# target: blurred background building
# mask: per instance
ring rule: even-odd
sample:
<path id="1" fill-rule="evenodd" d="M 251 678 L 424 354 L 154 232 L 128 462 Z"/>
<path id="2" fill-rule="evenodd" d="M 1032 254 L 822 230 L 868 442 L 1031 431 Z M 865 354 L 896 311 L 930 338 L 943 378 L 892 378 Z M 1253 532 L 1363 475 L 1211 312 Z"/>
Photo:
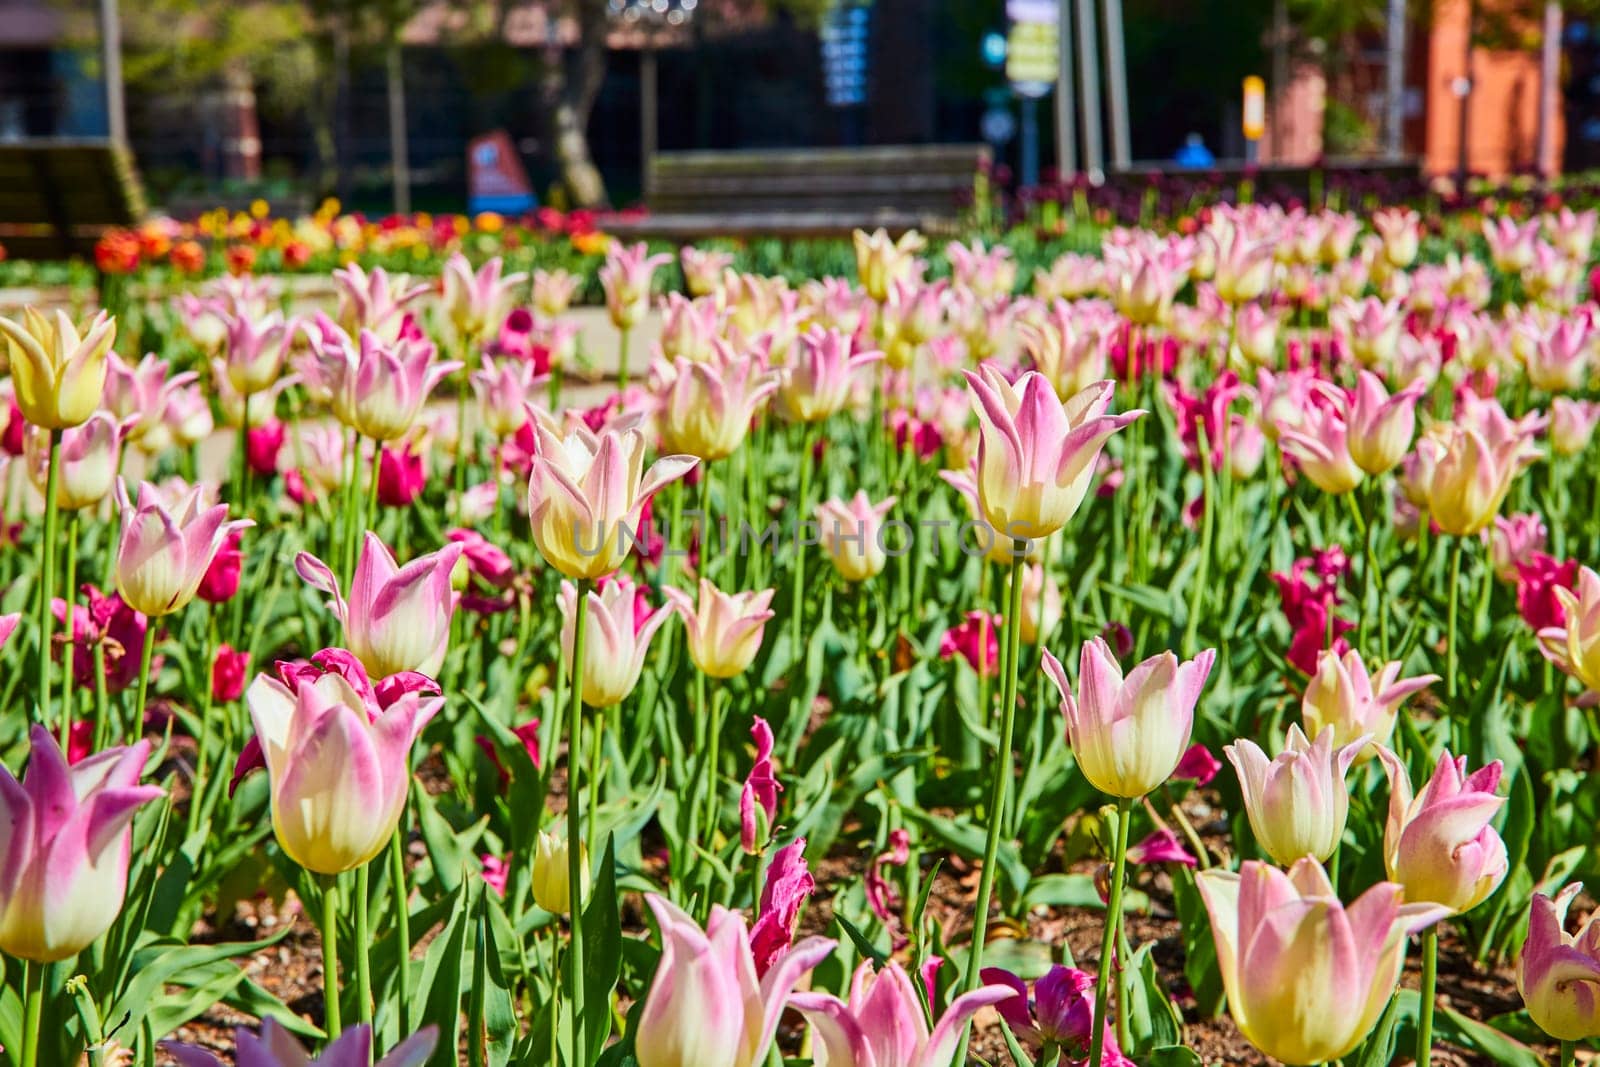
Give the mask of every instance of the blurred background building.
<path id="1" fill-rule="evenodd" d="M 506 130 L 542 201 L 603 201 L 622 207 L 639 199 L 647 153 L 691 149 L 992 141 L 999 160 L 1018 166 L 1022 107 L 992 46 L 1008 27 L 1005 0 L 123 0 L 121 14 L 129 138 L 155 199 L 169 207 L 234 194 L 308 199 L 336 191 L 352 206 L 382 209 L 391 203 L 394 158 L 402 159 L 414 207 L 458 207 L 465 197 L 467 143 L 487 131 Z M 1600 41 L 1584 11 L 1547 4 L 1451 0 L 1405 6 L 1399 144 L 1385 143 L 1393 3 L 1385 0 L 1121 0 L 1133 169 L 1165 164 L 1193 134 L 1217 160 L 1243 159 L 1241 80 L 1259 74 L 1268 85 L 1260 162 L 1304 164 L 1330 156 L 1409 157 L 1436 174 L 1468 170 L 1499 175 L 1540 167 L 1579 167 L 1600 163 Z M 103 134 L 108 120 L 100 80 L 98 7 L 90 0 L 0 0 L 0 139 Z M 1551 107 L 1542 111 L 1542 46 L 1553 24 L 1559 47 Z M 1048 177 L 1057 137 L 1048 99 L 1041 102 L 1037 149 Z"/>

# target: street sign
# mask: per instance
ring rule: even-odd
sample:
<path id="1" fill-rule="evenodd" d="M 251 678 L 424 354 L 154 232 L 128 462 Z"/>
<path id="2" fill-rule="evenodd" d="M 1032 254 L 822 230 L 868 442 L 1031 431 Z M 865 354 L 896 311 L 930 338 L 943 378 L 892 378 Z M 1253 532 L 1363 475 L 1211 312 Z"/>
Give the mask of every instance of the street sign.
<path id="1" fill-rule="evenodd" d="M 1265 83 L 1260 77 L 1253 75 L 1246 77 L 1243 81 L 1242 127 L 1244 137 L 1249 141 L 1258 141 L 1264 136 L 1266 121 Z"/>
<path id="2" fill-rule="evenodd" d="M 1014 22 L 1011 27 L 1007 43 L 1006 75 L 1021 95 L 1036 97 L 1045 95 L 1058 78 L 1059 28 L 1055 22 Z"/>
<path id="3" fill-rule="evenodd" d="M 990 67 L 999 68 L 1005 64 L 1007 53 L 1007 43 L 1005 34 L 995 31 L 989 31 L 984 34 L 981 40 L 980 50 L 984 64 Z"/>
<path id="4" fill-rule="evenodd" d="M 866 104 L 867 93 L 870 20 L 870 0 L 834 0 L 823 16 L 819 34 L 821 47 L 825 98 L 828 106 L 837 108 L 856 107 Z"/>
<path id="5" fill-rule="evenodd" d="M 995 146 L 1002 146 L 1010 142 L 1016 134 L 1017 124 L 1013 113 L 1008 108 L 992 107 L 983 113 L 980 122 L 980 128 L 984 141 Z"/>

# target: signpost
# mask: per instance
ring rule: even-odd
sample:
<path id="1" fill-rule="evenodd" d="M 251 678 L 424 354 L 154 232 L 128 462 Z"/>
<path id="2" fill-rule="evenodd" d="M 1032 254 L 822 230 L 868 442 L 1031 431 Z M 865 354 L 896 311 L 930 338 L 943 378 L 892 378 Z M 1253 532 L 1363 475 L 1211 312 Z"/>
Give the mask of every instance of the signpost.
<path id="1" fill-rule="evenodd" d="M 1249 75 L 1243 81 L 1242 130 L 1246 143 L 1246 161 L 1253 163 L 1258 159 L 1260 142 L 1265 133 L 1266 123 L 1265 83 L 1259 76 Z"/>
<path id="2" fill-rule="evenodd" d="M 1021 103 L 1021 183 L 1024 187 L 1037 185 L 1039 180 L 1039 155 L 1037 101 L 1050 92 L 1058 78 L 1060 40 L 1057 3 L 1053 0 L 1007 0 L 1007 14 L 1011 21 L 1006 48 L 1006 75 Z"/>
<path id="3" fill-rule="evenodd" d="M 536 205 L 527 174 L 507 132 L 502 129 L 472 139 L 468 148 L 468 213 L 492 212 L 514 215 L 529 210 Z"/>
<path id="4" fill-rule="evenodd" d="M 867 102 L 870 35 L 870 0 L 835 0 L 824 13 L 819 34 L 821 48 L 825 98 L 827 105 L 842 112 L 843 140 L 847 143 L 858 143 L 861 138 L 860 112 Z"/>

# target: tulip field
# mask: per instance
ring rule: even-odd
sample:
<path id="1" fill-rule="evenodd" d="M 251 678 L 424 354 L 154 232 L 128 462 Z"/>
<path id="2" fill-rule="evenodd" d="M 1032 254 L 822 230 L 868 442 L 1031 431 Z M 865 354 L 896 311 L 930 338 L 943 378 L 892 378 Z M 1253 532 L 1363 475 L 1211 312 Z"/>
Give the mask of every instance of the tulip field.
<path id="1" fill-rule="evenodd" d="M 1260 1064 L 1574 1064 L 1600 1056 L 1600 893 L 1600 778 L 1600 305 L 1590 272 L 1597 214 L 1553 203 L 1461 205 L 1447 215 L 1369 200 L 1357 208 L 1214 204 L 1135 227 L 1029 233 L 1028 267 L 1000 235 L 856 234 L 838 274 L 742 271 L 739 247 L 638 245 L 587 227 L 572 271 L 446 232 L 439 261 L 407 274 L 353 248 L 307 287 L 230 254 L 226 273 L 184 272 L 0 297 L 5 380 L 0 766 L 0 1039 L 12 1066 L 470 1067 L 887 1067 Z"/>

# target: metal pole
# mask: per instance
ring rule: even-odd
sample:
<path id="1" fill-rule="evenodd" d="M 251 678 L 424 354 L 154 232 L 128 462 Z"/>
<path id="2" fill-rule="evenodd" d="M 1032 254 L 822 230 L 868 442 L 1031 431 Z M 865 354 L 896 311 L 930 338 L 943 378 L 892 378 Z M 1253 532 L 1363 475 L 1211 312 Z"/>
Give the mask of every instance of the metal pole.
<path id="1" fill-rule="evenodd" d="M 1126 171 L 1131 161 L 1127 85 L 1122 10 L 1122 0 L 1104 0 L 1106 75 L 1110 117 L 1112 166 L 1115 171 Z"/>
<path id="2" fill-rule="evenodd" d="M 397 39 L 390 43 L 386 57 L 391 166 L 392 173 L 393 209 L 396 214 L 407 215 L 411 212 L 408 135 L 403 76 L 402 49 L 401 42 Z"/>
<path id="3" fill-rule="evenodd" d="M 647 40 L 641 51 L 640 60 L 640 112 L 641 181 L 648 200 L 650 191 L 652 162 L 657 150 L 657 58 L 653 43 Z"/>
<path id="4" fill-rule="evenodd" d="M 1076 0 L 1077 16 L 1077 44 L 1079 59 L 1080 96 L 1079 104 L 1084 146 L 1084 168 L 1094 180 L 1103 176 L 1103 154 L 1098 61 L 1096 48 L 1097 34 L 1095 24 L 1094 0 Z"/>
<path id="5" fill-rule="evenodd" d="M 1274 8 L 1271 56 L 1271 93 L 1266 134 L 1270 148 L 1270 158 L 1275 162 L 1287 162 L 1294 110 L 1287 102 L 1290 83 L 1289 64 L 1290 27 L 1286 0 L 1276 0 Z"/>
<path id="6" fill-rule="evenodd" d="M 1021 120 L 1020 167 L 1021 188 L 1031 188 L 1037 186 L 1039 177 L 1039 147 L 1037 101 L 1032 95 L 1023 95 L 1020 100 Z"/>
<path id="7" fill-rule="evenodd" d="M 1404 153 L 1404 107 L 1406 28 L 1406 0 L 1388 0 L 1385 82 L 1385 152 L 1390 159 L 1399 159 Z"/>
<path id="8" fill-rule="evenodd" d="M 1545 177 L 1552 177 L 1561 170 L 1554 148 L 1554 134 L 1556 114 L 1560 94 L 1559 79 L 1560 45 L 1563 23 L 1563 11 L 1559 0 L 1547 0 L 1545 5 L 1541 53 L 1540 92 L 1537 134 L 1536 166 Z"/>
<path id="9" fill-rule="evenodd" d="M 1472 67 L 1474 26 L 1476 13 L 1473 0 L 1466 0 L 1467 18 L 1464 38 L 1463 71 L 1461 78 L 1459 99 L 1457 187 L 1458 194 L 1464 194 L 1469 168 L 1470 101 L 1473 89 Z"/>
<path id="10" fill-rule="evenodd" d="M 1072 88 L 1073 69 L 1071 24 L 1072 20 L 1071 0 L 1058 0 L 1058 72 L 1055 100 L 1055 126 L 1058 180 L 1064 183 L 1077 171 L 1076 132 L 1073 109 L 1074 100 Z"/>
<path id="11" fill-rule="evenodd" d="M 99 19 L 100 23 L 104 93 L 109 137 L 115 144 L 124 145 L 128 142 L 122 67 L 122 56 L 118 0 L 99 0 Z"/>

